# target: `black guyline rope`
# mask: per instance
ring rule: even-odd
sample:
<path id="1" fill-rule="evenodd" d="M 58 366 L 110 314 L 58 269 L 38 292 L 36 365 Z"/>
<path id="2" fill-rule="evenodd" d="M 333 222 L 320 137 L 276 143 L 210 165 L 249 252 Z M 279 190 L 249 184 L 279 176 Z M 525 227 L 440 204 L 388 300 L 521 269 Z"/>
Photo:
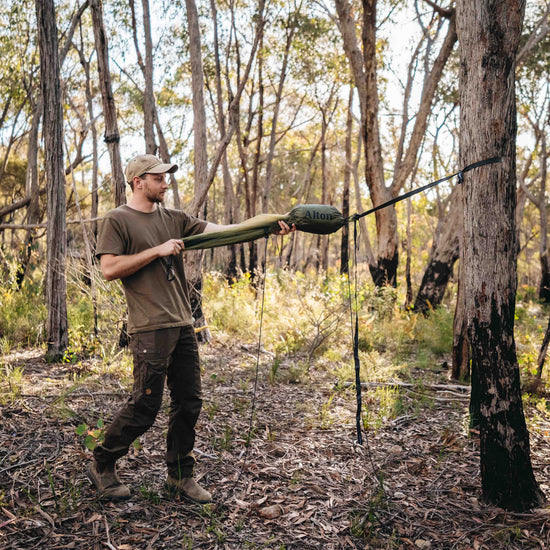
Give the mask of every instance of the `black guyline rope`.
<path id="1" fill-rule="evenodd" d="M 267 254 L 268 236 L 266 233 L 262 270 L 263 274 L 262 283 L 262 294 L 260 312 L 260 323 L 257 348 L 256 359 L 255 376 L 251 407 L 248 431 L 246 442 L 246 446 L 242 464 L 239 471 L 239 474 L 233 486 L 233 490 L 237 486 L 242 476 L 247 462 L 249 449 L 251 444 L 252 435 L 253 421 L 256 404 L 256 400 L 258 380 L 261 346 L 262 339 L 263 321 L 265 298 L 266 280 L 267 274 L 266 270 Z"/>
<path id="2" fill-rule="evenodd" d="M 363 437 L 361 429 L 362 397 L 360 371 L 359 341 L 358 290 L 358 271 L 357 267 L 358 231 L 358 219 L 354 219 L 353 252 L 353 256 L 354 264 L 352 273 L 354 281 L 353 304 L 350 278 L 349 259 L 348 255 L 348 282 L 351 326 L 353 345 L 353 352 L 355 372 L 356 396 L 357 407 L 356 412 L 356 420 L 357 444 L 363 446 Z M 379 485 L 381 494 L 385 496 L 386 492 L 383 483 L 383 478 L 379 470 L 375 464 L 369 442 L 368 432 L 365 430 L 365 447 L 372 470 L 374 476 L 377 480 Z M 375 515 L 381 525 L 386 525 L 376 514 Z M 353 310 L 355 305 L 355 313 Z"/>

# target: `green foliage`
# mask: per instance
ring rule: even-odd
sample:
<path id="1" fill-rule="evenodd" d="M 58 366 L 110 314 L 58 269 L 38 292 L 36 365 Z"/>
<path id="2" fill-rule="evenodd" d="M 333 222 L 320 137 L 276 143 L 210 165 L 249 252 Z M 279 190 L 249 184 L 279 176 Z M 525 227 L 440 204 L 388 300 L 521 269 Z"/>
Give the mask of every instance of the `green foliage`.
<path id="1" fill-rule="evenodd" d="M 25 279 L 20 289 L 17 289 L 15 282 L 16 262 L 12 262 L 6 279 L 0 285 L 0 333 L 4 337 L 17 344 L 35 346 L 40 342 L 44 335 L 44 329 L 46 318 L 46 309 L 42 292 L 41 285 L 30 279 Z"/>
<path id="2" fill-rule="evenodd" d="M 213 439 L 213 447 L 220 452 L 225 451 L 229 451 L 232 449 L 233 441 L 233 427 L 227 424 L 224 426 L 223 433 L 219 436 L 215 436 Z"/>
<path id="3" fill-rule="evenodd" d="M 431 360 L 439 356 L 450 355 L 452 350 L 453 336 L 453 322 L 454 312 L 449 308 L 442 306 L 435 310 L 430 310 L 426 316 L 417 316 L 414 332 L 414 338 L 419 347 L 423 349 L 431 355 Z"/>
<path id="4" fill-rule="evenodd" d="M 389 386 L 377 387 L 369 393 L 368 397 L 365 401 L 363 409 L 363 425 L 365 429 L 371 429 L 375 430 L 382 427 L 389 421 L 405 413 L 405 407 L 403 397 L 399 389 Z"/>
<path id="5" fill-rule="evenodd" d="M 317 276 L 312 273 L 307 275 L 279 270 L 267 272 L 263 318 L 262 343 L 274 350 L 276 355 L 287 355 L 306 351 L 310 359 L 328 349 L 331 343 L 348 330 L 344 322 L 349 310 L 346 301 L 347 293 L 343 278 Z M 221 337 L 236 337 L 249 342 L 256 340 L 259 329 L 261 298 L 261 290 L 256 289 L 250 277 L 246 275 L 230 286 L 221 275 L 214 274 L 206 276 L 204 286 L 204 305 L 208 317 Z"/>
<path id="6" fill-rule="evenodd" d="M 76 435 L 83 437 L 84 446 L 90 450 L 94 450 L 97 445 L 102 443 L 104 439 L 105 435 L 105 428 L 103 419 L 98 419 L 97 423 L 95 428 L 91 428 L 85 423 L 80 424 L 75 431 Z"/>
<path id="7" fill-rule="evenodd" d="M 21 391 L 23 375 L 23 368 L 11 366 L 10 364 L 5 364 L 0 361 L 0 405 L 5 405 L 17 400 L 21 396 Z"/>

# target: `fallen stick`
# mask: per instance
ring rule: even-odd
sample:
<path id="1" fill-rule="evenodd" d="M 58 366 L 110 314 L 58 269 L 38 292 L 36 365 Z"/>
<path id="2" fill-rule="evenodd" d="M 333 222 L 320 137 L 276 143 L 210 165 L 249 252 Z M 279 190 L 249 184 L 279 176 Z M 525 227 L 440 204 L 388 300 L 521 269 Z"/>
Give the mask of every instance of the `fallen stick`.
<path id="1" fill-rule="evenodd" d="M 390 387 L 395 386 L 399 387 L 412 388 L 416 390 L 423 389 L 432 389 L 437 391 L 452 390 L 457 390 L 465 392 L 470 392 L 470 386 L 453 384 L 437 384 L 421 385 L 396 381 L 392 381 L 390 382 L 361 382 L 361 388 L 378 387 Z M 348 387 L 355 386 L 355 382 L 347 381 L 343 383 L 344 387 Z"/>

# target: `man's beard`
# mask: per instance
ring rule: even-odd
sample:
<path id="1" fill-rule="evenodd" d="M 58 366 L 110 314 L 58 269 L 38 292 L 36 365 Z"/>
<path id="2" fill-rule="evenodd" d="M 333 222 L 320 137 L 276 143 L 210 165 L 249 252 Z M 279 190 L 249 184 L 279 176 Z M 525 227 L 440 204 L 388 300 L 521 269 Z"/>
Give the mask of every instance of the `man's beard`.
<path id="1" fill-rule="evenodd" d="M 146 191 L 145 195 L 148 200 L 153 203 L 162 204 L 164 201 L 164 195 L 160 195 L 162 194 L 158 191 L 157 194 L 152 193 L 148 187 L 144 190 Z"/>

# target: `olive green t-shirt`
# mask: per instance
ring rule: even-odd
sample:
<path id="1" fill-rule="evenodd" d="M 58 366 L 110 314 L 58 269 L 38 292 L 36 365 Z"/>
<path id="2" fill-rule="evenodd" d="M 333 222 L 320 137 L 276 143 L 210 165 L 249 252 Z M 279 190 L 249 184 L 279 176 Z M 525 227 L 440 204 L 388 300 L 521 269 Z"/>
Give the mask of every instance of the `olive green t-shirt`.
<path id="1" fill-rule="evenodd" d="M 172 256 L 175 278 L 168 282 L 166 272 L 166 258 L 158 258 L 132 275 L 121 279 L 128 304 L 128 333 L 134 333 L 165 328 L 189 325 L 193 323 L 186 279 L 184 271 L 182 255 Z M 96 253 L 98 257 L 103 254 L 132 255 L 166 242 L 167 240 L 202 233 L 208 223 L 177 210 L 169 209 L 159 206 L 151 213 L 142 212 L 123 205 L 106 214 L 100 225 Z"/>

